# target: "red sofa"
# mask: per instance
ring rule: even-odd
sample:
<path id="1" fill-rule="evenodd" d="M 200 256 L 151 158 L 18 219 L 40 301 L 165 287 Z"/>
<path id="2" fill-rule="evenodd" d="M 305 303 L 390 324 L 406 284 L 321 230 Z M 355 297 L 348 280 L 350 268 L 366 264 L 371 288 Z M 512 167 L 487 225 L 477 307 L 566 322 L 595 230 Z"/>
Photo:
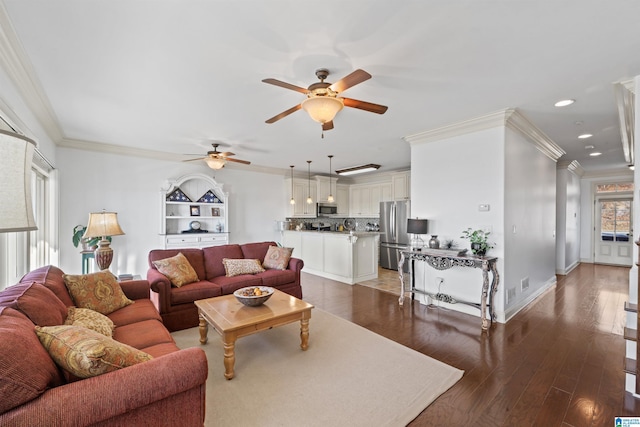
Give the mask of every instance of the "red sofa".
<path id="1" fill-rule="evenodd" d="M 47 314 L 40 301 L 44 295 L 49 306 L 54 306 L 52 298 L 57 298 L 67 307 L 75 305 L 64 283 L 62 270 L 48 265 L 28 273 L 19 283 L 0 292 L 0 396 L 0 426 L 139 426 L 202 426 L 204 422 L 206 381 L 208 369 L 205 353 L 199 348 L 179 349 L 163 324 L 161 318 L 149 298 L 149 286 L 146 280 L 120 282 L 122 290 L 134 303 L 115 311 L 107 316 L 117 325 L 113 334 L 114 339 L 139 349 L 153 356 L 152 360 L 93 377 L 69 382 L 38 340 L 32 318 L 40 318 Z M 38 326 L 56 326 L 49 323 Z M 47 289 L 33 283 L 44 285 Z"/>
<path id="2" fill-rule="evenodd" d="M 151 299 L 156 306 L 166 327 L 172 331 L 198 326 L 198 313 L 194 301 L 233 293 L 237 289 L 248 286 L 269 286 L 302 299 L 302 290 L 300 282 L 300 272 L 304 265 L 301 259 L 291 258 L 286 270 L 270 269 L 254 275 L 241 275 L 227 278 L 222 258 L 239 259 L 257 259 L 263 262 L 269 246 L 276 246 L 276 242 L 259 242 L 239 245 L 233 244 L 209 247 L 202 249 L 180 249 L 152 250 L 148 257 L 149 267 L 147 278 L 151 288 Z M 174 256 L 181 252 L 185 256 L 198 275 L 199 281 L 179 287 L 172 286 L 168 278 L 156 269 L 152 262 Z"/>

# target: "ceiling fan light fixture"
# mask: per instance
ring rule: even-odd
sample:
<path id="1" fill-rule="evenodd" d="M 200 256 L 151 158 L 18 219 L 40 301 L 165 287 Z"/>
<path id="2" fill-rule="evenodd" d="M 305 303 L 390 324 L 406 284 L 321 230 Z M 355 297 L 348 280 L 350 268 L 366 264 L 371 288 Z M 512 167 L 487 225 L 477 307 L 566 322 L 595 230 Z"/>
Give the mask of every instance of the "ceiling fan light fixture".
<path id="1" fill-rule="evenodd" d="M 332 121 L 338 112 L 343 109 L 344 104 L 341 98 L 330 96 L 325 96 L 311 95 L 302 102 L 301 106 L 309 115 L 313 120 L 319 123 L 324 124 Z"/>
<path id="2" fill-rule="evenodd" d="M 205 161 L 210 168 L 216 170 L 218 170 L 224 167 L 226 163 L 225 159 L 209 157 L 205 159 Z"/>
<path id="3" fill-rule="evenodd" d="M 368 164 L 343 169 L 339 170 L 336 170 L 336 174 L 344 176 L 351 175 L 368 172 L 374 171 L 380 168 L 381 166 L 377 164 Z"/>

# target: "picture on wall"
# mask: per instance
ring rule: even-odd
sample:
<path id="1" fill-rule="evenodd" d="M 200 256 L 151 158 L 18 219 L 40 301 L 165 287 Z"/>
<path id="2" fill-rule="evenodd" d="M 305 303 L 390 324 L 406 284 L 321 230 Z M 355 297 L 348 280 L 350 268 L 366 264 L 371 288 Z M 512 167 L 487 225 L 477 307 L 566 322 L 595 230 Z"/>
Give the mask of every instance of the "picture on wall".
<path id="1" fill-rule="evenodd" d="M 220 209 L 218 208 L 211 208 L 211 215 L 215 217 L 219 217 L 220 215 Z"/>
<path id="2" fill-rule="evenodd" d="M 200 216 L 200 207 L 197 205 L 191 205 L 190 208 L 190 215 L 193 216 Z"/>

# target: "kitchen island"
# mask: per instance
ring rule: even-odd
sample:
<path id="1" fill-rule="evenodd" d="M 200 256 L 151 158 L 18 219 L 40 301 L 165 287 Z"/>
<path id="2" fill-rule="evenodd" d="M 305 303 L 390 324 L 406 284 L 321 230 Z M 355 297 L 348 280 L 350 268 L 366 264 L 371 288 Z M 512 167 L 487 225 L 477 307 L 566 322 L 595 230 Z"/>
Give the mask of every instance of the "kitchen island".
<path id="1" fill-rule="evenodd" d="M 302 230 L 300 231 L 284 231 L 282 244 L 286 247 L 294 247 L 293 256 L 302 259 L 304 263 L 303 271 L 312 274 L 349 284 L 353 284 L 364 281 L 378 278 L 378 254 L 379 232 L 356 231 L 350 232 L 338 232 Z"/>

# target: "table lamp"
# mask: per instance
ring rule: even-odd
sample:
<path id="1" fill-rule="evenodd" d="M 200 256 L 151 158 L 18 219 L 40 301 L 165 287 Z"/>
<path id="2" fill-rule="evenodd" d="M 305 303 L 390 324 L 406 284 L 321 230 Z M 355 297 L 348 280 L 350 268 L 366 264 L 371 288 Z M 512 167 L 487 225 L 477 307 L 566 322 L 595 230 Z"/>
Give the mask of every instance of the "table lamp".
<path id="1" fill-rule="evenodd" d="M 421 235 L 427 234 L 428 228 L 428 220 L 424 219 L 413 219 L 409 218 L 407 221 L 407 233 L 413 234 L 410 244 L 411 248 L 415 248 L 420 249 L 424 246 L 424 241 L 420 238 L 420 234 Z"/>
<path id="2" fill-rule="evenodd" d="M 113 212 L 103 212 L 90 213 L 89 221 L 85 232 L 82 238 L 89 238 L 100 237 L 101 239 L 94 253 L 96 262 L 101 270 L 108 269 L 113 259 L 113 251 L 110 247 L 110 243 L 106 236 L 123 235 L 125 234 L 119 226 L 117 218 L 117 213 Z"/>

